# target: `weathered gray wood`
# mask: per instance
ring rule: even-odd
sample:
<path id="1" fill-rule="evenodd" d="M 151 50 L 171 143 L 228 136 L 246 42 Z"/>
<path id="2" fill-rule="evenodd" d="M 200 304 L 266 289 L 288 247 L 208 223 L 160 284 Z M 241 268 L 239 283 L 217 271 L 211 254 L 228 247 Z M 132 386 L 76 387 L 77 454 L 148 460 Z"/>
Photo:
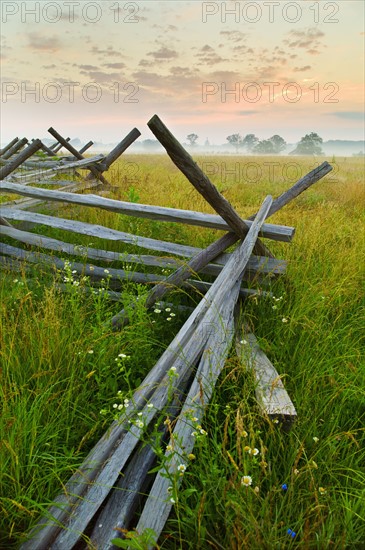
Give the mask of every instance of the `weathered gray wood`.
<path id="1" fill-rule="evenodd" d="M 18 273 L 21 272 L 23 263 L 21 262 L 13 259 L 9 257 L 7 257 L 0 255 L 0 269 L 3 269 L 7 271 L 14 271 Z M 27 273 L 28 269 L 27 266 L 25 266 L 25 270 Z"/>
<path id="2" fill-rule="evenodd" d="M 226 230 L 230 228 L 220 216 L 187 210 L 133 203 L 106 198 L 91 194 L 83 195 L 71 195 L 62 191 L 58 191 L 46 189 L 41 189 L 5 181 L 0 183 L 0 192 L 13 192 L 22 195 L 37 198 L 47 199 L 56 201 L 101 208 L 110 211 L 132 216 L 145 218 L 162 221 L 184 223 L 217 229 Z M 294 236 L 295 228 L 280 225 L 264 224 L 260 233 L 263 237 L 286 242 L 290 242 Z M 235 242 L 231 236 L 226 248 Z M 252 226 L 252 220 L 246 221 L 248 227 Z"/>
<path id="3" fill-rule="evenodd" d="M 13 146 L 8 149 L 2 156 L 2 160 L 8 159 L 14 154 L 17 152 L 28 143 L 28 139 L 26 138 L 22 138 L 21 140 L 17 140 L 13 145 Z"/>
<path id="4" fill-rule="evenodd" d="M 228 246 L 234 244 L 238 239 L 237 234 L 231 233 L 226 235 L 211 245 L 203 252 L 198 254 L 196 258 L 193 258 L 186 268 L 181 267 L 178 271 L 169 277 L 170 284 L 178 285 L 180 281 L 186 279 L 189 275 L 189 268 L 198 272 L 206 262 L 214 260 L 215 245 L 218 251 L 223 250 L 227 243 L 225 239 L 228 239 Z M 325 163 L 320 167 L 324 170 L 315 170 L 306 175 L 287 191 L 274 201 L 268 215 L 272 215 L 304 191 L 311 185 L 317 181 L 333 168 Z M 168 284 L 164 281 L 151 290 L 147 302 L 148 306 L 151 306 L 154 300 L 161 296 L 165 295 L 168 290 Z M 111 321 L 120 326 L 125 325 L 128 321 L 124 311 L 120 311 Z"/>
<path id="5" fill-rule="evenodd" d="M 101 511 L 97 513 L 97 517 L 93 517 L 94 528 L 90 536 L 90 539 L 95 548 L 101 548 L 104 550 L 116 548 L 110 541 L 119 535 L 115 528 L 123 529 L 128 528 L 132 519 L 137 506 L 145 495 L 151 480 L 153 480 L 154 474 L 148 475 L 148 471 L 154 466 L 157 458 L 153 449 L 148 445 L 139 444 L 125 470 L 120 477 L 115 489 L 112 490 Z M 171 406 L 167 407 L 165 413 L 172 421 L 176 418 L 184 398 L 181 391 L 176 391 L 176 396 L 173 400 Z M 162 444 L 167 439 L 168 427 L 162 424 L 158 427 L 159 434 L 159 444 Z M 155 445 L 158 443 L 157 439 L 155 439 Z"/>
<path id="6" fill-rule="evenodd" d="M 236 255 L 236 261 L 232 261 L 230 266 L 226 266 L 218 280 L 220 279 L 220 290 L 224 297 L 223 301 L 216 300 L 215 308 L 212 303 L 210 308 L 195 330 L 195 339 L 201 343 L 207 341 L 207 330 L 210 334 L 205 356 L 202 360 L 194 383 L 189 393 L 186 407 L 181 414 L 174 431 L 177 441 L 181 442 L 181 449 L 176 450 L 179 456 L 179 462 L 184 463 L 184 458 L 181 457 L 182 448 L 187 455 L 194 445 L 194 440 L 191 435 L 192 427 L 188 425 L 186 417 L 187 412 L 201 394 L 203 384 L 205 397 L 208 401 L 229 349 L 231 339 L 233 335 L 233 308 L 238 296 L 239 284 L 239 269 L 243 272 L 247 263 L 247 254 L 252 252 L 254 235 L 249 234 L 244 242 L 232 256 Z M 171 484 L 171 480 L 160 475 L 154 483 L 137 528 L 139 532 L 148 527 L 152 528 L 159 535 L 165 523 L 171 508 L 171 504 L 168 500 L 167 487 Z M 266 215 L 271 203 L 271 198 L 267 199 L 260 211 L 262 216 Z M 196 343 L 193 347 L 190 342 L 181 349 L 184 354 L 190 349 L 195 349 Z M 170 474 L 177 467 L 176 458 L 172 459 Z M 185 357 L 185 364 L 189 364 L 191 358 Z M 228 326 L 230 335 L 225 332 Z M 231 295 L 227 297 L 227 288 Z M 226 270 L 226 277 L 222 276 Z M 217 352 L 212 355 L 213 349 Z M 227 316 L 229 321 L 224 321 Z"/>
<path id="7" fill-rule="evenodd" d="M 86 259 L 103 260 L 110 262 L 115 261 L 137 264 L 148 266 L 175 269 L 186 265 L 186 262 L 172 258 L 168 258 L 150 255 L 125 254 L 107 250 L 75 245 L 66 242 L 14 228 L 9 223 L 9 228 L 1 228 L 0 235 L 6 236 L 27 244 L 60 252 L 60 251 L 74 256 L 81 256 Z M 257 273 L 278 275 L 285 273 L 286 262 L 265 257 L 260 257 L 252 256 L 249 261 L 247 267 L 247 272 L 257 275 Z M 226 254 L 215 260 L 215 264 L 209 264 L 200 271 L 203 273 L 213 275 L 218 275 L 229 258 L 230 254 Z M 190 275 L 194 274 L 194 270 L 190 270 Z"/>
<path id="8" fill-rule="evenodd" d="M 111 301 L 118 302 L 122 302 L 122 293 L 112 290 L 108 290 L 94 286 L 93 288 L 89 287 L 81 287 L 77 287 L 77 291 L 82 294 L 87 295 L 99 293 L 106 297 Z M 163 310 L 167 308 L 173 309 L 173 311 L 189 312 L 190 314 L 194 308 L 189 306 L 179 305 L 181 304 L 176 305 L 171 302 L 161 301 L 158 306 Z M 60 283 L 54 285 L 56 289 L 66 293 L 70 291 L 70 286 L 64 283 Z M 19 267 L 21 264 L 19 262 Z"/>
<path id="9" fill-rule="evenodd" d="M 157 115 L 154 115 L 147 124 L 151 130 L 166 150 L 174 164 L 178 167 L 197 190 L 222 218 L 226 221 L 229 226 L 239 237 L 243 238 L 247 233 L 249 228 L 246 224 L 235 211 L 229 202 L 225 199 L 200 168 L 163 123 Z M 255 246 L 254 253 L 258 255 L 273 256 L 263 243 L 258 240 Z"/>
<path id="10" fill-rule="evenodd" d="M 5 227 L 0 231 L 0 235 L 2 233 L 4 228 L 6 227 L 7 228 L 13 228 L 12 224 L 9 223 L 5 218 L 1 217 L 0 218 L 0 225 Z"/>
<path id="11" fill-rule="evenodd" d="M 56 166 L 42 170 L 43 169 L 38 169 L 37 171 L 23 175 L 16 175 L 12 176 L 16 182 L 22 183 L 36 181 L 41 178 L 49 176 L 54 175 L 59 172 L 66 172 L 73 169 L 78 168 L 89 168 L 93 165 L 97 163 L 105 158 L 105 155 L 99 154 L 93 157 L 73 162 L 58 164 Z"/>
<path id="12" fill-rule="evenodd" d="M 69 143 L 54 129 L 52 127 L 48 129 L 49 133 L 59 141 L 61 145 L 67 149 L 75 157 L 80 160 L 84 159 L 84 156 L 81 154 Z M 101 181 L 104 185 L 110 185 L 109 181 L 103 176 L 99 168 L 100 167 L 90 166 L 89 169 L 90 171 L 96 179 Z"/>
<path id="13" fill-rule="evenodd" d="M 22 171 L 30 170 L 35 168 L 36 169 L 52 168 L 56 166 L 59 166 L 64 163 L 61 159 L 57 160 L 51 160 L 33 156 L 28 160 L 24 161 L 21 166 Z M 8 160 L 3 162 L 7 163 L 11 161 Z"/>
<path id="14" fill-rule="evenodd" d="M 91 280 L 100 279 L 107 279 L 110 281 L 127 281 L 144 284 L 147 283 L 154 284 L 165 279 L 162 275 L 141 273 L 136 271 L 132 271 L 112 268 L 107 269 L 93 265 L 87 265 L 77 262 L 69 262 L 70 270 L 77 272 L 81 276 L 88 276 Z M 21 260 L 36 264 L 43 265 L 63 270 L 65 267 L 65 260 L 57 257 L 38 252 L 32 252 L 8 245 L 0 242 L 0 253 L 16 258 L 17 260 Z M 203 293 L 207 292 L 213 284 L 198 280 L 187 279 L 182 286 L 197 290 Z M 265 292 L 250 289 L 240 288 L 240 294 L 243 298 L 256 295 L 266 295 Z M 1 226 L 0 230 L 0 234 L 5 233 L 7 228 Z"/>
<path id="15" fill-rule="evenodd" d="M 106 158 L 101 164 L 102 170 L 107 171 L 110 167 L 120 156 L 141 134 L 137 128 L 132 129 L 128 135 L 108 154 Z"/>
<path id="16" fill-rule="evenodd" d="M 121 280 L 126 280 L 139 283 L 153 283 L 164 278 L 163 276 L 152 274 L 145 274 L 134 271 L 132 272 L 109 267 L 107 270 L 105 268 L 92 265 L 87 265 L 77 262 L 70 262 L 70 268 L 79 274 L 93 278 L 99 278 Z M 43 264 L 56 267 L 59 269 L 64 269 L 66 261 L 55 256 L 51 256 L 38 252 L 32 252 L 8 245 L 0 242 L 0 253 L 33 263 Z M 0 230 L 3 234 L 3 227 Z"/>
<path id="17" fill-rule="evenodd" d="M 66 495 L 61 495 L 56 499 L 57 505 L 53 506 L 49 512 L 55 519 L 54 525 L 45 525 L 46 519 L 37 528 L 45 527 L 27 544 L 22 546 L 23 550 L 27 549 L 37 550 L 45 547 L 52 542 L 52 549 L 72 548 L 104 500 L 118 477 L 118 473 L 126 463 L 137 443 L 140 431 L 133 425 L 126 434 L 127 425 L 120 420 L 119 425 L 114 423 L 106 435 L 94 448 L 78 471 L 65 486 Z M 229 261 L 210 289 L 151 371 L 133 397 L 133 410 L 134 414 L 143 407 L 143 416 L 146 426 L 153 420 L 158 410 L 162 410 L 167 402 L 168 370 L 173 364 L 179 377 L 179 388 L 185 385 L 190 375 L 190 369 L 198 357 L 208 338 L 206 326 L 213 322 L 229 291 L 242 274 L 251 255 L 258 233 L 272 202 L 271 197 L 267 197 L 262 206 L 244 241 L 233 253 Z M 68 516 L 80 496 L 82 497 L 77 506 L 77 514 Z M 67 530 L 59 532 L 59 522 L 66 521 Z M 152 401 L 155 405 L 151 410 L 146 404 L 153 394 Z"/>
<path id="18" fill-rule="evenodd" d="M 14 139 L 7 144 L 4 148 L 0 149 L 0 156 L 1 156 L 9 150 L 14 144 L 18 142 L 19 138 L 17 137 L 14 138 Z"/>
<path id="19" fill-rule="evenodd" d="M 41 141 L 41 149 L 50 156 L 54 156 L 55 155 L 54 151 L 49 148 Z M 36 140 L 34 139 L 30 140 L 33 142 Z"/>
<path id="20" fill-rule="evenodd" d="M 107 228 L 99 225 L 76 221 L 30 212 L 19 210 L 12 208 L 0 208 L 0 215 L 9 220 L 27 221 L 73 232 L 114 241 L 119 241 L 144 248 L 185 257 L 193 254 L 197 251 L 194 247 L 161 241 L 154 239 L 142 237 L 112 229 Z"/>
<path id="21" fill-rule="evenodd" d="M 298 196 L 312 185 L 318 181 L 330 172 L 333 168 L 326 160 L 318 167 L 314 169 L 304 176 L 299 180 L 288 190 L 274 200 L 270 211 L 268 217 L 271 216 Z M 249 218 L 254 220 L 255 214 Z"/>
<path id="22" fill-rule="evenodd" d="M 207 264 L 210 260 L 215 258 L 238 239 L 235 233 L 227 233 L 205 249 L 198 252 L 189 262 L 186 266 L 181 266 L 173 273 L 167 277 L 165 281 L 153 287 L 146 298 L 145 307 L 150 308 L 155 302 L 163 297 L 174 288 L 179 286 L 194 272 L 201 270 L 203 265 Z M 114 329 L 120 329 L 129 323 L 129 319 L 125 309 L 123 309 L 111 318 L 111 323 Z"/>
<path id="23" fill-rule="evenodd" d="M 255 391 L 257 400 L 262 413 L 273 419 L 277 418 L 284 422 L 284 426 L 289 429 L 298 417 L 294 406 L 287 392 L 284 387 L 281 377 L 266 355 L 259 346 L 256 338 L 253 333 L 248 333 L 236 339 L 236 352 L 241 361 L 253 371 L 256 383 L 256 387 Z"/>
<path id="24" fill-rule="evenodd" d="M 196 289 L 201 292 L 204 293 L 211 289 L 214 283 L 209 283 L 204 281 L 192 279 L 187 279 L 182 286 L 187 288 Z M 240 297 L 244 299 L 249 298 L 258 297 L 269 298 L 273 297 L 271 292 L 264 291 L 260 289 L 252 289 L 240 288 Z"/>
<path id="25" fill-rule="evenodd" d="M 54 145 L 54 147 L 52 146 L 53 151 L 56 153 L 61 149 L 62 149 L 63 145 L 63 144 L 58 142 L 58 139 L 57 141 Z M 69 137 L 68 136 L 65 140 L 66 143 L 70 142 L 71 138 Z"/>
<path id="26" fill-rule="evenodd" d="M 40 140 L 36 140 L 30 144 L 13 159 L 8 163 L 0 168 L 0 180 L 2 180 L 9 175 L 28 158 L 34 154 L 38 150 L 41 148 L 41 144 Z"/>
<path id="27" fill-rule="evenodd" d="M 121 413 L 119 423 L 124 427 L 125 435 L 119 439 L 117 445 L 93 480 L 88 482 L 82 495 L 73 511 L 72 515 L 68 517 L 63 530 L 59 531 L 52 543 L 52 550 L 62 550 L 66 548 L 72 548 L 77 542 L 89 523 L 95 515 L 113 487 L 119 475 L 130 458 L 136 447 L 144 429 L 128 423 L 128 419 L 137 419 L 136 412 L 141 411 L 144 425 L 149 426 L 169 403 L 169 379 L 167 375 L 156 389 L 151 399 L 154 408 L 149 408 L 146 401 L 142 404 L 143 408 L 138 408 L 132 411 L 127 409 L 126 413 Z M 177 369 L 179 369 L 179 392 L 184 392 L 190 376 L 191 367 L 185 360 L 179 357 L 176 361 Z M 33 550 L 39 549 L 35 544 Z M 80 481 L 85 485 L 85 479 Z"/>
<path id="28" fill-rule="evenodd" d="M 201 424 L 205 410 L 210 400 L 217 380 L 223 368 L 232 342 L 234 329 L 233 309 L 238 297 L 239 284 L 236 283 L 216 317 L 215 322 L 208 327 L 210 334 L 196 373 L 183 407 L 174 426 L 173 433 L 169 443 L 174 451 L 166 451 L 165 456 L 174 455 L 157 474 L 136 528 L 137 532 L 142 532 L 147 528 L 153 529 L 158 539 L 168 518 L 170 512 L 173 505 L 170 500 L 169 486 L 173 486 L 176 491 L 180 485 L 182 478 L 178 476 L 178 465 L 182 464 L 188 467 L 188 456 L 193 450 L 195 443 L 195 438 L 192 434 L 196 430 L 196 426 Z M 197 418 L 194 422 L 190 418 Z"/>
<path id="29" fill-rule="evenodd" d="M 0 208 L 4 214 L 10 208 L 24 209 L 33 208 L 41 204 L 47 205 L 49 209 L 51 203 L 43 200 L 32 199 L 30 198 L 23 199 L 16 199 L 2 203 L 0 203 Z M 64 184 L 62 191 L 72 192 L 84 191 L 93 188 L 99 188 L 101 184 L 99 180 L 87 181 L 84 180 L 79 182 L 69 181 L 67 186 L 64 181 L 60 183 L 63 185 Z"/>
<path id="30" fill-rule="evenodd" d="M 90 540 L 94 548 L 101 548 L 104 550 L 111 550 L 117 548 L 110 541 L 118 536 L 116 529 L 127 529 L 141 499 L 147 491 L 152 475 L 148 476 L 148 471 L 154 467 L 156 459 L 155 453 L 148 445 L 138 451 L 136 450 L 122 477 L 116 487 L 112 490 L 105 506 L 97 518 L 93 521 L 94 527 L 90 536 Z"/>
<path id="31" fill-rule="evenodd" d="M 204 250 L 200 252 L 190 260 L 187 266 L 180 266 L 175 272 L 168 276 L 164 282 L 156 286 L 150 291 L 145 303 L 146 308 L 151 307 L 154 303 L 168 293 L 173 287 L 177 287 L 193 273 L 202 270 L 202 266 L 206 263 L 217 257 L 217 255 L 228 248 L 232 244 L 232 240 L 235 239 L 235 234 L 231 233 L 227 233 L 220 239 L 209 246 Z M 116 320 L 116 315 L 112 320 L 113 326 L 115 326 Z M 121 320 L 123 315 L 122 312 L 118 314 Z"/>
<path id="32" fill-rule="evenodd" d="M 93 141 L 90 141 L 84 145 L 79 151 L 79 152 L 81 155 L 89 149 L 94 143 Z"/>

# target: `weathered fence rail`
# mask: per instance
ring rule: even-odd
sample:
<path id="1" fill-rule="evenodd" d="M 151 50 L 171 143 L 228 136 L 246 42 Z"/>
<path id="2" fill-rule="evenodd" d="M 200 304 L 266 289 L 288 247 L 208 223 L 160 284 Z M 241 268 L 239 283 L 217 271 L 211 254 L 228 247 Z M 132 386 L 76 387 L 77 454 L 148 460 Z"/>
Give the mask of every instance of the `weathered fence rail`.
<path id="1" fill-rule="evenodd" d="M 266 197 L 259 211 L 247 220 L 243 220 L 192 159 L 156 115 L 147 123 L 175 164 L 218 214 L 212 214 L 113 200 L 94 195 L 79 195 L 57 190 L 41 189 L 6 179 L 0 182 L 0 192 L 13 193 L 28 197 L 28 201 L 51 201 L 103 209 L 118 214 L 217 229 L 226 233 L 204 249 L 131 234 L 99 225 L 26 211 L 11 202 L 1 206 L 0 233 L 3 237 L 33 247 L 32 251 L 0 242 L 0 266 L 18 270 L 22 265 L 37 264 L 62 269 L 66 266 L 63 258 L 39 251 L 45 249 L 75 257 L 70 267 L 78 273 L 89 276 L 93 286 L 81 292 L 96 290 L 105 274 L 105 265 L 112 285 L 106 293 L 114 300 L 119 300 L 118 285 L 126 280 L 151 284 L 144 306 L 149 308 L 173 289 L 184 286 L 198 289 L 203 294 L 199 303 L 134 394 L 129 406 L 111 426 L 85 459 L 81 466 L 64 486 L 47 513 L 34 528 L 21 550 L 80 549 L 85 542 L 103 550 L 113 548 L 111 539 L 122 534 L 114 529 L 128 529 L 133 522 L 139 532 L 150 527 L 159 538 L 173 505 L 168 489 L 171 483 L 176 491 L 181 481 L 178 469 L 188 465 L 188 455 L 195 445 L 194 426 L 201 421 L 236 334 L 236 350 L 239 357 L 255 375 L 257 404 L 264 416 L 282 421 L 288 429 L 296 417 L 296 411 L 282 383 L 282 378 L 259 347 L 254 335 L 235 329 L 235 307 L 240 296 L 267 295 L 262 289 L 242 289 L 242 280 L 261 281 L 263 277 L 279 276 L 285 272 L 286 262 L 276 259 L 260 238 L 291 242 L 295 228 L 266 223 L 268 218 L 328 173 L 333 168 L 326 162 L 302 178 L 278 198 Z M 140 134 L 136 128 L 106 156 L 87 160 L 51 127 L 50 134 L 77 159 L 66 163 L 70 169 L 87 167 L 90 173 L 87 179 L 104 182 L 102 174 Z M 12 227 L 9 220 L 29 223 L 122 243 L 117 251 L 82 246 Z M 156 465 L 156 456 L 149 444 L 142 447 L 141 440 L 148 429 L 162 414 L 171 419 L 158 427 L 158 442 L 166 454 L 156 474 L 147 474 Z M 135 304 L 123 304 L 123 308 L 107 324 L 117 330 L 129 322 L 128 313 Z M 45 169 L 42 177 L 63 171 L 66 167 L 57 165 Z M 143 266 L 144 272 L 123 269 L 124 262 Z M 18 177 L 18 182 L 31 183 L 36 176 L 30 173 Z M 211 276 L 214 282 L 193 279 L 197 273 Z M 151 272 L 161 267 L 172 271 L 168 276 Z M 171 393 L 171 380 L 177 375 L 176 388 Z M 233 252 L 227 253 L 227 249 L 238 242 Z M 143 511 L 135 518 L 137 504 Z M 103 265 L 90 264 L 90 259 Z M 145 254 L 149 250 L 159 254 Z M 56 151 L 56 144 L 49 149 Z M 13 167 L 5 177 L 13 173 Z"/>

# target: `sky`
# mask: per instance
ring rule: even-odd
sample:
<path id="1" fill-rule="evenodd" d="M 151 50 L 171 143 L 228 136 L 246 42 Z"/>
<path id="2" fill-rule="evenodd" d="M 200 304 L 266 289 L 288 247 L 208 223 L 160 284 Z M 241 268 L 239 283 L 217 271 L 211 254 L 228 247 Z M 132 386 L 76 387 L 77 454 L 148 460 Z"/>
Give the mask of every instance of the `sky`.
<path id="1" fill-rule="evenodd" d="M 333 3 L 326 0 L 213 2 L 191 1 L 45 1 L 39 2 L 3 0 L 1 4 L 1 142 L 6 143 L 14 137 L 45 137 L 51 125 L 64 136 L 108 143 L 119 141 L 135 126 L 143 133 L 140 139 L 154 139 L 146 124 L 155 112 L 181 142 L 189 133 L 197 133 L 199 143 L 223 144 L 228 135 L 254 133 L 262 140 L 279 133 L 288 143 L 294 143 L 307 133 L 316 132 L 325 140 L 333 139 L 364 140 L 364 1 L 342 0 Z"/>

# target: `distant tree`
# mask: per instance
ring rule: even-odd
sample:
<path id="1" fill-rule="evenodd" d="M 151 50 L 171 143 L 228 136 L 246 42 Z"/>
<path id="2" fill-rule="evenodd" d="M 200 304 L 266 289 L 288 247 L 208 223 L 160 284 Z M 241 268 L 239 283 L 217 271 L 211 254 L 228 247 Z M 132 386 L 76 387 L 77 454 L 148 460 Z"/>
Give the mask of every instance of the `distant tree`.
<path id="1" fill-rule="evenodd" d="M 257 143 L 253 149 L 252 152 L 258 154 L 269 154 L 273 155 L 276 154 L 275 148 L 273 142 L 270 140 L 262 140 Z"/>
<path id="2" fill-rule="evenodd" d="M 237 134 L 233 134 L 227 137 L 226 139 L 229 143 L 235 147 L 237 153 L 238 151 L 238 150 L 242 145 L 242 138 L 240 134 L 238 132 Z"/>
<path id="3" fill-rule="evenodd" d="M 254 134 L 248 134 L 243 138 L 242 143 L 243 147 L 245 148 L 247 152 L 251 152 L 256 145 L 258 144 L 259 140 Z"/>
<path id="4" fill-rule="evenodd" d="M 196 142 L 199 137 L 197 134 L 193 133 L 187 136 L 187 140 L 189 141 L 190 146 L 195 146 L 196 144 Z"/>
<path id="5" fill-rule="evenodd" d="M 274 149 L 274 154 L 278 154 L 285 150 L 286 146 L 287 145 L 285 140 L 280 136 L 279 135 L 275 135 L 270 138 L 269 139 L 270 142 L 272 142 Z"/>
<path id="6" fill-rule="evenodd" d="M 302 137 L 295 150 L 290 154 L 307 155 L 319 155 L 323 154 L 321 146 L 324 140 L 316 133 L 312 132 L 312 133 L 306 135 Z"/>

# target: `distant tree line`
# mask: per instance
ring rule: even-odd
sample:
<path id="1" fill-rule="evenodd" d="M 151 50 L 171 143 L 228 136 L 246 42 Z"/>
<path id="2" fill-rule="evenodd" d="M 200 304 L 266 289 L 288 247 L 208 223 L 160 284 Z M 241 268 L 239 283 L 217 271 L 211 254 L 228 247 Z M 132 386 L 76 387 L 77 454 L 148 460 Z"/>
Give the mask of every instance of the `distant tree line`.
<path id="1" fill-rule="evenodd" d="M 279 154 L 285 150 L 287 146 L 286 141 L 279 135 L 274 135 L 268 139 L 260 140 L 255 134 L 248 134 L 243 137 L 238 133 L 227 136 L 226 140 L 235 148 L 236 152 L 243 151 L 253 154 L 264 155 L 275 155 Z M 322 147 L 323 139 L 316 133 L 313 132 L 302 137 L 295 150 L 289 153 L 291 155 L 319 155 L 323 154 Z M 190 146 L 196 146 L 199 135 L 192 133 L 186 136 Z"/>

